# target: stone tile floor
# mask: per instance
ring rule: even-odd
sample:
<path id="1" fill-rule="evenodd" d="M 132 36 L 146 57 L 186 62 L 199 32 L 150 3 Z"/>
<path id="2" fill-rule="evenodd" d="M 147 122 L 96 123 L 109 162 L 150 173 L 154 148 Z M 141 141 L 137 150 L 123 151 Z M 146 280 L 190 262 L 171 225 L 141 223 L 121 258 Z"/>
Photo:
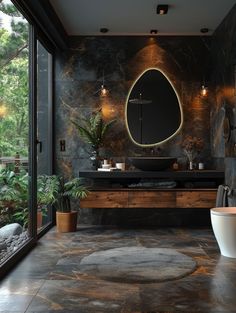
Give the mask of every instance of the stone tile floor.
<path id="1" fill-rule="evenodd" d="M 42 238 L 35 249 L 13 270 L 0 282 L 0 312 L 31 313 L 35 312 L 47 313 L 51 312 L 68 313 L 171 313 L 236 313 L 236 259 L 226 258 L 220 255 L 212 231 L 208 229 L 163 228 L 155 229 L 123 229 L 111 227 L 80 226 L 76 233 L 58 234 L 54 228 Z M 107 281 L 80 271 L 80 259 L 96 251 L 133 246 L 157 248 L 172 248 L 193 258 L 197 263 L 197 269 L 191 274 L 181 279 L 157 283 L 142 284 L 136 283 L 113 282 Z"/>

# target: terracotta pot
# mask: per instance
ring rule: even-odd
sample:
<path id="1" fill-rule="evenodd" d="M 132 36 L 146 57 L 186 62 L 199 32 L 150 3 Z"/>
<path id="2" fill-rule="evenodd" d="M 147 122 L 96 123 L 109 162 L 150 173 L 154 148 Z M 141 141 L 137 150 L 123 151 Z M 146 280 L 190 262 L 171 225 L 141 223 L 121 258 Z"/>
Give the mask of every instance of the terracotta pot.
<path id="1" fill-rule="evenodd" d="M 75 232 L 77 229 L 77 211 L 72 211 L 74 212 L 65 212 L 67 213 L 61 212 L 56 212 L 56 217 L 57 231 L 60 232 Z"/>
<path id="2" fill-rule="evenodd" d="M 41 211 L 37 211 L 37 227 L 38 229 L 42 227 L 42 212 Z"/>

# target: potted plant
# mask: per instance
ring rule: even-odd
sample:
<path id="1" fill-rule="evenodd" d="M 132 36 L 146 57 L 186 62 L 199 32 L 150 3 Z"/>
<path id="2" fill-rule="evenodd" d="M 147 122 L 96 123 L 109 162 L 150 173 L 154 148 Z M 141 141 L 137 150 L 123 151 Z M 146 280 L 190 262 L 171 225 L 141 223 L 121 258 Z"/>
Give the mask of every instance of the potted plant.
<path id="1" fill-rule="evenodd" d="M 92 154 L 90 158 L 92 160 L 94 169 L 97 169 L 99 160 L 99 151 L 100 147 L 104 144 L 104 140 L 108 130 L 115 121 L 116 120 L 112 120 L 108 122 L 103 121 L 101 110 L 98 111 L 94 112 L 93 112 L 89 118 L 80 119 L 79 122 L 75 121 L 70 121 L 74 124 L 78 131 L 82 139 L 87 143 L 91 145 L 92 150 Z"/>
<path id="2" fill-rule="evenodd" d="M 57 199 L 57 196 L 59 184 L 57 176 L 53 175 L 52 176 L 44 175 L 39 175 L 37 179 L 37 227 L 41 229 L 42 225 L 43 216 L 46 216 L 48 208 L 48 205 L 52 205 Z"/>
<path id="3" fill-rule="evenodd" d="M 76 231 L 77 225 L 77 211 L 71 211 L 71 199 L 81 199 L 86 197 L 88 192 L 85 186 L 83 186 L 79 178 L 75 178 L 66 182 L 63 177 L 58 177 L 59 185 L 57 196 L 57 199 L 55 203 L 57 211 L 56 214 L 56 218 L 57 230 L 60 232 L 72 232 Z"/>
<path id="4" fill-rule="evenodd" d="M 193 170 L 194 168 L 194 162 L 197 156 L 199 156 L 200 153 L 204 146 L 204 143 L 202 138 L 195 137 L 188 135 L 184 138 L 184 139 L 182 143 L 183 150 L 188 160 L 188 169 Z"/>

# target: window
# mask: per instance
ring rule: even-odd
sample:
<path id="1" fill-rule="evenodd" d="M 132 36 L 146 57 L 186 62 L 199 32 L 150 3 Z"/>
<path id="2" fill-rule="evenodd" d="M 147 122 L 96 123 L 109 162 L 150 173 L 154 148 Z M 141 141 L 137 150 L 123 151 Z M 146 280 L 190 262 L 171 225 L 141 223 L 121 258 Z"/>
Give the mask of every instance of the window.
<path id="1" fill-rule="evenodd" d="M 11 265 L 37 241 L 37 233 L 42 234 L 52 223 L 52 216 L 51 207 L 47 205 L 47 200 L 39 194 L 39 188 L 42 184 L 41 178 L 52 173 L 52 56 L 43 41 L 43 34 L 38 35 L 36 28 L 32 25 L 33 17 L 28 17 L 30 22 L 28 22 L 10 0 L 2 0 L 0 4 L 0 134 L 0 239 L 5 231 L 5 238 L 0 240 L 0 275 Z M 40 215 L 43 211 L 40 224 Z"/>
<path id="2" fill-rule="evenodd" d="M 38 185 L 37 218 L 37 226 L 38 232 L 45 226 L 52 221 L 51 207 L 46 203 L 50 202 L 50 190 L 46 193 L 40 193 L 40 185 L 42 185 L 44 177 L 43 176 L 52 174 L 52 56 L 41 42 L 38 39 L 37 44 L 37 171 L 38 177 L 37 181 Z"/>
<path id="3" fill-rule="evenodd" d="M 5 238 L 1 240 L 0 249 L 0 265 L 10 258 L 12 254 L 25 245 L 30 238 L 28 230 L 29 222 L 29 176 L 28 172 L 29 130 L 29 73 L 28 69 L 29 65 L 29 25 L 27 21 L 9 0 L 3 0 L 0 5 L 0 39 L 1 45 L 0 54 L 0 228 L 0 236 Z"/>

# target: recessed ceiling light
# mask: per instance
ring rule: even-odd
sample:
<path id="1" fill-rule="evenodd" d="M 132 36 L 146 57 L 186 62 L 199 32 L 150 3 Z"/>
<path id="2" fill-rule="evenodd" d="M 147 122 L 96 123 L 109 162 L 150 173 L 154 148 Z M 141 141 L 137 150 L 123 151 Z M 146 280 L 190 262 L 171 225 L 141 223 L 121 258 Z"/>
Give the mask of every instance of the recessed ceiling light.
<path id="1" fill-rule="evenodd" d="M 106 33 L 110 30 L 107 28 L 100 28 L 100 32 L 102 33 Z"/>
<path id="2" fill-rule="evenodd" d="M 154 35 L 158 33 L 158 30 L 156 29 L 151 29 L 150 32 L 150 34 Z"/>
<path id="3" fill-rule="evenodd" d="M 168 5 L 161 4 L 157 6 L 157 8 L 156 13 L 160 15 L 164 15 L 167 14 L 168 10 Z"/>
<path id="4" fill-rule="evenodd" d="M 207 28 L 201 28 L 200 31 L 202 33 L 208 33 L 209 31 L 209 29 Z"/>

